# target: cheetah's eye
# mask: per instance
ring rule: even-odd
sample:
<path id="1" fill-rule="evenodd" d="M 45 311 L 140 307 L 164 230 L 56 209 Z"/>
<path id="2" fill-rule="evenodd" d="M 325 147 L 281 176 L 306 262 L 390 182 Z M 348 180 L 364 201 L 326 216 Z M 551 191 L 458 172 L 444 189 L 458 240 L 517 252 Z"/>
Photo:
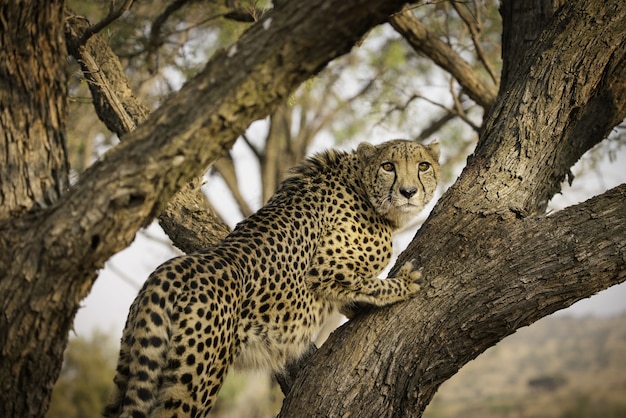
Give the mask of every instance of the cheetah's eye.
<path id="1" fill-rule="evenodd" d="M 419 171 L 424 172 L 428 170 L 431 166 L 431 164 L 427 162 L 422 162 L 418 164 Z"/>
<path id="2" fill-rule="evenodd" d="M 382 164 L 381 167 L 384 171 L 390 172 L 394 171 L 394 167 L 393 163 L 389 162 L 386 162 Z"/>

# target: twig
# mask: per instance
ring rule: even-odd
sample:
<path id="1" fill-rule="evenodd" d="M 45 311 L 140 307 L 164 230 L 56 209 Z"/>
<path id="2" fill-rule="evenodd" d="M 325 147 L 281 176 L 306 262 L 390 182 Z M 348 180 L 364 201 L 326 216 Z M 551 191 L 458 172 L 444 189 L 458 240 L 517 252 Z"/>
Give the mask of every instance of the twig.
<path id="1" fill-rule="evenodd" d="M 189 0 L 177 0 L 169 5 L 164 12 L 157 17 L 152 25 L 150 32 L 149 43 L 151 49 L 158 47 L 160 43 L 159 39 L 162 26 L 172 14 L 184 6 Z"/>
<path id="2" fill-rule="evenodd" d="M 254 154 L 257 159 L 260 160 L 262 159 L 262 155 L 260 151 L 257 148 L 251 141 L 249 137 L 248 137 L 246 133 L 245 133 L 241 135 L 242 139 Z"/>
<path id="3" fill-rule="evenodd" d="M 451 120 L 455 118 L 457 115 L 451 112 L 447 111 L 441 116 L 436 119 L 431 121 L 429 125 L 420 132 L 415 139 L 416 141 L 421 142 L 425 140 L 433 135 L 437 132 Z"/>
<path id="4" fill-rule="evenodd" d="M 480 41 L 480 35 L 481 29 L 477 23 L 478 20 L 469 12 L 466 6 L 461 6 L 455 1 L 451 1 L 452 6 L 468 28 L 479 60 L 483 65 L 496 85 L 499 85 L 499 78 L 488 59 Z"/>
<path id="5" fill-rule="evenodd" d="M 114 262 L 110 261 L 106 263 L 106 267 L 115 275 L 124 282 L 130 286 L 136 291 L 141 288 L 142 284 L 137 282 L 131 277 L 125 273 L 125 270 L 121 269 L 116 266 Z"/>
<path id="6" fill-rule="evenodd" d="M 464 89 L 469 97 L 486 110 L 493 104 L 497 95 L 497 90 L 479 75 L 470 64 L 466 61 L 447 44 L 439 39 L 426 28 L 413 14 L 410 10 L 404 9 L 403 11 L 392 16 L 390 23 L 407 41 L 416 51 L 429 57 L 435 64 L 451 74 Z"/>
<path id="7" fill-rule="evenodd" d="M 128 10 L 129 10 L 134 0 L 125 0 L 124 4 L 117 10 L 114 10 L 115 5 L 115 1 L 112 0 L 110 10 L 108 15 L 103 19 L 99 22 L 87 28 L 82 37 L 80 43 L 85 44 L 88 39 L 94 34 L 99 32 L 111 23 L 116 20 L 120 17 Z"/>
<path id="8" fill-rule="evenodd" d="M 454 90 L 454 84 L 455 80 L 453 76 L 450 79 L 450 93 L 452 97 L 454 105 L 451 111 L 459 117 L 475 131 L 479 133 L 480 127 L 473 123 L 468 117 L 465 110 L 462 105 L 459 99 L 462 89 L 458 96 Z"/>

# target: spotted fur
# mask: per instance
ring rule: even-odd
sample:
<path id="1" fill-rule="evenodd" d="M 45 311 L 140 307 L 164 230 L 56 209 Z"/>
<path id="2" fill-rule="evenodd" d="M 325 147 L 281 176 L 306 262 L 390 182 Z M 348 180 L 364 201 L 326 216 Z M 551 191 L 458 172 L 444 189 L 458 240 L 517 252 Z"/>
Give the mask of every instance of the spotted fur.
<path id="1" fill-rule="evenodd" d="M 408 262 L 395 278 L 377 279 L 392 255 L 391 233 L 416 215 L 432 197 L 439 177 L 439 145 L 422 146 L 413 141 L 395 140 L 376 146 L 361 143 L 355 153 L 328 151 L 311 158 L 295 168 L 264 207 L 243 221 L 221 242 L 199 253 L 178 257 L 164 263 L 150 275 L 131 307 L 122 338 L 114 390 L 104 415 L 108 417 L 207 417 L 229 367 L 266 368 L 277 371 L 303 353 L 327 316 L 335 309 L 341 309 L 354 303 L 382 306 L 404 300 L 418 292 L 420 275 Z"/>

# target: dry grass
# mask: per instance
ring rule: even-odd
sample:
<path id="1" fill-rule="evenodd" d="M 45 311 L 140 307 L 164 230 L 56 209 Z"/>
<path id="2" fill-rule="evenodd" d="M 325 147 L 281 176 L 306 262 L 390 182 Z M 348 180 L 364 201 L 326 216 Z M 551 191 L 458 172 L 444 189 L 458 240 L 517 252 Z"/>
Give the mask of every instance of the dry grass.
<path id="1" fill-rule="evenodd" d="M 473 417 L 561 417 L 626 417 L 626 315 L 610 318 L 582 318 L 556 317 L 545 318 L 507 338 L 462 368 L 457 375 L 443 384 L 425 413 L 424 418 Z"/>

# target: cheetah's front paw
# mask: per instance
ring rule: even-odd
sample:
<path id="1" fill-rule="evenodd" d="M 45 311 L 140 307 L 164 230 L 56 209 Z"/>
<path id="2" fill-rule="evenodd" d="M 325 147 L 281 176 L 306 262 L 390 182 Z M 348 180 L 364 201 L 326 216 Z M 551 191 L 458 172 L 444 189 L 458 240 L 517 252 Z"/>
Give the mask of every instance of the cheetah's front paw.
<path id="1" fill-rule="evenodd" d="M 405 283 L 408 294 L 411 296 L 415 295 L 420 290 L 423 283 L 423 278 L 422 273 L 420 268 L 418 271 L 416 264 L 416 260 L 412 259 L 404 264 L 400 269 L 394 278 L 401 280 Z"/>

